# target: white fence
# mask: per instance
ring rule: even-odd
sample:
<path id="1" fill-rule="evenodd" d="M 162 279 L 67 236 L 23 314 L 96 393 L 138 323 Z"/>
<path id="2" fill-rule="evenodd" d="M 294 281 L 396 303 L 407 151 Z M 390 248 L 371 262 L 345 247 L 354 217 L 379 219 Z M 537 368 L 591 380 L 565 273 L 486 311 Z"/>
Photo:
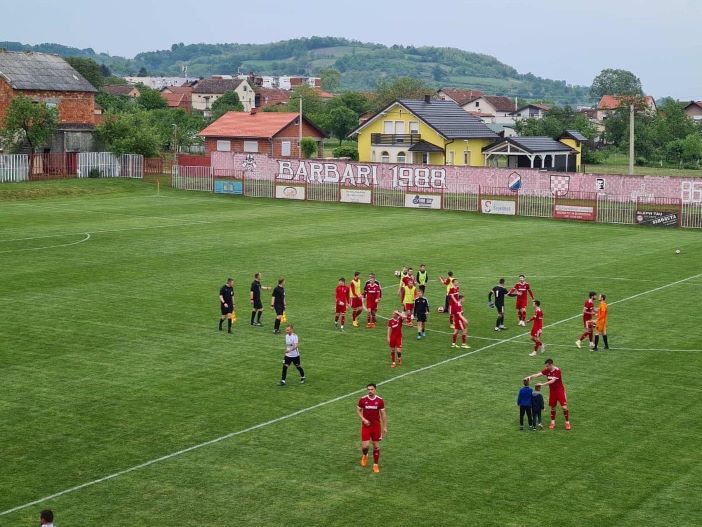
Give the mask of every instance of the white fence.
<path id="1" fill-rule="evenodd" d="M 96 177 L 108 177 L 143 178 L 143 156 L 135 154 L 129 154 L 117 155 L 107 152 L 78 153 L 78 166 L 77 175 L 79 178 Z"/>
<path id="2" fill-rule="evenodd" d="M 554 197 L 552 193 L 536 192 L 529 193 L 524 192 L 519 195 L 518 205 L 519 215 L 523 216 L 538 217 L 552 217 L 553 213 Z"/>
<path id="3" fill-rule="evenodd" d="M 29 156 L 25 154 L 19 154 L 15 155 L 0 155 L 0 182 L 16 182 L 27 181 L 29 178 Z"/>
<path id="4" fill-rule="evenodd" d="M 695 228 L 702 229 L 702 203 L 684 203 L 682 206 L 681 226 L 685 228 Z"/>
<path id="5" fill-rule="evenodd" d="M 636 200 L 619 197 L 598 195 L 597 202 L 597 221 L 602 223 L 625 224 L 632 224 L 635 222 L 636 204 Z"/>
<path id="6" fill-rule="evenodd" d="M 171 175 L 171 184 L 173 188 L 184 190 L 214 192 L 214 179 L 211 167 L 190 167 L 173 165 Z"/>

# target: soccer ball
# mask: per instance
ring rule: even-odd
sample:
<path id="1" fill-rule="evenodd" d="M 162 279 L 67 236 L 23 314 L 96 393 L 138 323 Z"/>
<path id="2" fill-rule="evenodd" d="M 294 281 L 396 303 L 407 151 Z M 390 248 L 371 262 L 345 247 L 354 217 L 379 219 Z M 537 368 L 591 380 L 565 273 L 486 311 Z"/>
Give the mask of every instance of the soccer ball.
<path id="1" fill-rule="evenodd" d="M 681 252 L 681 250 L 680 249 L 676 249 L 675 252 L 675 254 L 680 254 Z"/>
<path id="2" fill-rule="evenodd" d="M 396 277 L 400 277 L 401 273 L 399 270 L 395 270 L 397 271 L 394 271 L 394 276 Z"/>
<path id="3" fill-rule="evenodd" d="M 439 313 L 443 313 L 444 312 L 444 308 L 440 306 L 440 307 L 437 308 L 437 312 Z"/>

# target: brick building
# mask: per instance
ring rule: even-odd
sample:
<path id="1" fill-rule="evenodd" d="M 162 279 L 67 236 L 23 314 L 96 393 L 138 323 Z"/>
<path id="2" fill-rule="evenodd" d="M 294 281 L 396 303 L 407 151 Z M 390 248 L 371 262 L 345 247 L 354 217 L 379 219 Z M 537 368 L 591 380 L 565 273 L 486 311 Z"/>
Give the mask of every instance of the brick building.
<path id="1" fill-rule="evenodd" d="M 14 52 L 0 51 L 0 127 L 4 121 L 5 115 L 11 101 L 15 96 L 22 95 L 56 109 L 58 114 L 58 125 L 56 134 L 43 151 L 68 152 L 92 151 L 95 145 L 94 126 L 96 121 L 95 102 L 96 89 L 63 59 L 59 56 L 32 52 Z"/>
<path id="2" fill-rule="evenodd" d="M 228 112 L 204 129 L 199 135 L 205 138 L 205 149 L 208 154 L 215 151 L 258 153 L 276 157 L 299 157 L 299 135 L 300 129 L 298 113 L 282 112 L 258 112 L 254 109 L 250 112 Z M 313 137 L 319 144 L 327 136 L 308 120 L 302 117 L 302 137 Z"/>

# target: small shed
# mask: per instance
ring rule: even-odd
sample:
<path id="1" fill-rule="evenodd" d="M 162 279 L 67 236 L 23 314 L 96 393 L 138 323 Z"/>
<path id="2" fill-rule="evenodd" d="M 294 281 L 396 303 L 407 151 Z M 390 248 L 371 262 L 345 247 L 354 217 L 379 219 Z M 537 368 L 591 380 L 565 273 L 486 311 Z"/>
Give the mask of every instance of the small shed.
<path id="1" fill-rule="evenodd" d="M 577 161 L 578 151 L 562 142 L 549 137 L 536 136 L 534 137 L 508 137 L 485 147 L 482 151 L 485 158 L 486 165 L 490 164 L 491 160 L 495 160 L 501 157 L 506 159 L 508 168 L 524 168 L 547 169 L 558 171 L 572 172 L 577 170 Z"/>

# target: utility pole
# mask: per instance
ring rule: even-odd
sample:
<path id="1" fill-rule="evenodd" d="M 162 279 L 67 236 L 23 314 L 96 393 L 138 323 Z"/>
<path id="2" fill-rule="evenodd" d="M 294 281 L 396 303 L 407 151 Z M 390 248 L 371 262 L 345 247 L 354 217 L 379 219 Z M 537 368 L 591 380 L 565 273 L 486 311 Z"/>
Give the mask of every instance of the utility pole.
<path id="1" fill-rule="evenodd" d="M 299 102 L 299 129 L 298 144 L 299 158 L 302 159 L 302 149 L 301 145 L 302 137 L 302 121 L 303 117 L 302 110 L 302 97 L 300 93 Z"/>
<path id="2" fill-rule="evenodd" d="M 634 150 L 635 152 L 634 143 L 635 138 L 634 131 L 634 123 L 635 119 L 634 104 L 630 104 L 629 111 L 630 109 L 629 122 L 629 160 L 628 175 L 634 175 Z"/>

